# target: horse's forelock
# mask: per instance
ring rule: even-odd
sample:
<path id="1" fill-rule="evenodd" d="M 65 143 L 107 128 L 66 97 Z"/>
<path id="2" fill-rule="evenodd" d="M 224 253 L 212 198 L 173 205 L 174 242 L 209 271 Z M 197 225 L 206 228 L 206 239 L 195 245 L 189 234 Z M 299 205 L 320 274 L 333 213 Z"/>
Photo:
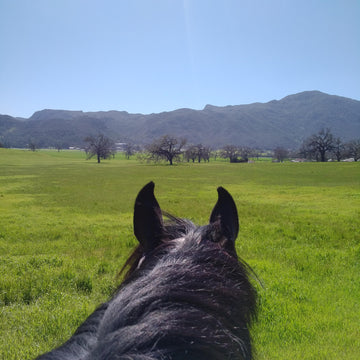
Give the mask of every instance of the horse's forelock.
<path id="1" fill-rule="evenodd" d="M 124 280 L 128 279 L 131 274 L 137 269 L 141 260 L 144 256 L 149 257 L 164 251 L 169 248 L 175 243 L 177 239 L 186 237 L 189 233 L 195 233 L 198 227 L 189 220 L 176 217 L 168 213 L 163 212 L 163 214 L 167 219 L 164 225 L 163 234 L 160 245 L 159 245 L 153 250 L 147 254 L 140 243 L 132 252 L 119 272 L 119 276 L 124 275 Z"/>

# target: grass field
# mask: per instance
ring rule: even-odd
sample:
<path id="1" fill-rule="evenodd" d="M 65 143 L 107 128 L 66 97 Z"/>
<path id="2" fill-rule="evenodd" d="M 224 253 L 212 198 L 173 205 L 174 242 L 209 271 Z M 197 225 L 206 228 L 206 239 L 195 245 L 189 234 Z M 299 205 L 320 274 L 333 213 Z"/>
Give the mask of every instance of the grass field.
<path id="1" fill-rule="evenodd" d="M 94 160 L 86 161 L 83 153 L 68 151 L 28 151 L 0 149 L 0 359 L 29 359 L 62 343 L 95 308 L 109 297 L 119 282 L 117 274 L 136 242 L 132 234 L 132 214 L 135 197 L 142 186 L 152 179 L 156 184 L 156 195 L 162 208 L 178 216 L 188 218 L 199 224 L 207 223 L 211 210 L 217 199 L 216 187 L 222 185 L 233 195 L 238 207 L 241 228 L 237 244 L 238 252 L 255 270 L 262 284 L 256 283 L 260 296 L 260 309 L 258 321 L 252 331 L 258 359 L 360 359 L 360 163 L 273 163 L 232 164 L 219 161 L 202 164 L 182 164 L 174 166 L 146 164 L 119 158 L 97 164 Z"/>

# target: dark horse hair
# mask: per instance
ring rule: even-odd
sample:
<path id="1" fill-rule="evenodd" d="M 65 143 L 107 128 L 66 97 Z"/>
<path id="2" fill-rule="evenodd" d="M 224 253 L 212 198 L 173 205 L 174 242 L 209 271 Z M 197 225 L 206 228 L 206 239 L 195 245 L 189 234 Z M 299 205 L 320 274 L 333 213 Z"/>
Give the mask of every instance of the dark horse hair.
<path id="1" fill-rule="evenodd" d="M 238 359 L 247 360 L 252 358 L 252 349 L 249 327 L 256 314 L 256 292 L 249 280 L 249 267 L 236 256 L 235 243 L 239 228 L 237 209 L 231 195 L 222 187 L 218 187 L 218 200 L 211 214 L 209 225 L 198 227 L 188 220 L 179 219 L 169 215 L 170 223 L 164 224 L 161 210 L 154 194 L 154 182 L 149 182 L 139 193 L 136 199 L 134 213 L 134 233 L 140 243 L 126 263 L 127 273 L 123 282 L 112 299 L 95 310 L 68 341 L 58 348 L 37 358 L 43 360 L 93 360 L 97 359 L 140 360 L 164 359 L 169 360 L 192 359 L 196 360 L 229 359 Z"/>

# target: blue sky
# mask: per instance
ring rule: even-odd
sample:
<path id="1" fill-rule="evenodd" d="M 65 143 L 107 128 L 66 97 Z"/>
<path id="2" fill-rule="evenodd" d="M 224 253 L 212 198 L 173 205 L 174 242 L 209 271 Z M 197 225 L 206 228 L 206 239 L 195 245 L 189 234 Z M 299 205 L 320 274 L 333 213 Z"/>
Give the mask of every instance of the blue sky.
<path id="1" fill-rule="evenodd" d="M 0 0 L 0 114 L 28 117 L 34 112 L 45 108 L 89 111 L 110 110 L 123 110 L 133 113 L 147 113 L 167 111 L 185 107 L 201 110 L 206 104 L 222 106 L 268 101 L 306 90 L 316 90 L 360 100 L 360 0 L 111 0 Z"/>

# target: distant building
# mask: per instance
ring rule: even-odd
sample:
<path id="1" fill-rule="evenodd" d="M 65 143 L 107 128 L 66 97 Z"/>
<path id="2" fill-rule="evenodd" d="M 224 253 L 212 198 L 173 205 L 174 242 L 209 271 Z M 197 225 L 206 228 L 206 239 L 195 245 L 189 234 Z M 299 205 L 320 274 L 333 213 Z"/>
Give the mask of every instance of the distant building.
<path id="1" fill-rule="evenodd" d="M 117 152 L 121 152 L 125 151 L 125 146 L 126 148 L 127 143 L 122 143 L 119 142 L 115 143 L 116 150 Z"/>

